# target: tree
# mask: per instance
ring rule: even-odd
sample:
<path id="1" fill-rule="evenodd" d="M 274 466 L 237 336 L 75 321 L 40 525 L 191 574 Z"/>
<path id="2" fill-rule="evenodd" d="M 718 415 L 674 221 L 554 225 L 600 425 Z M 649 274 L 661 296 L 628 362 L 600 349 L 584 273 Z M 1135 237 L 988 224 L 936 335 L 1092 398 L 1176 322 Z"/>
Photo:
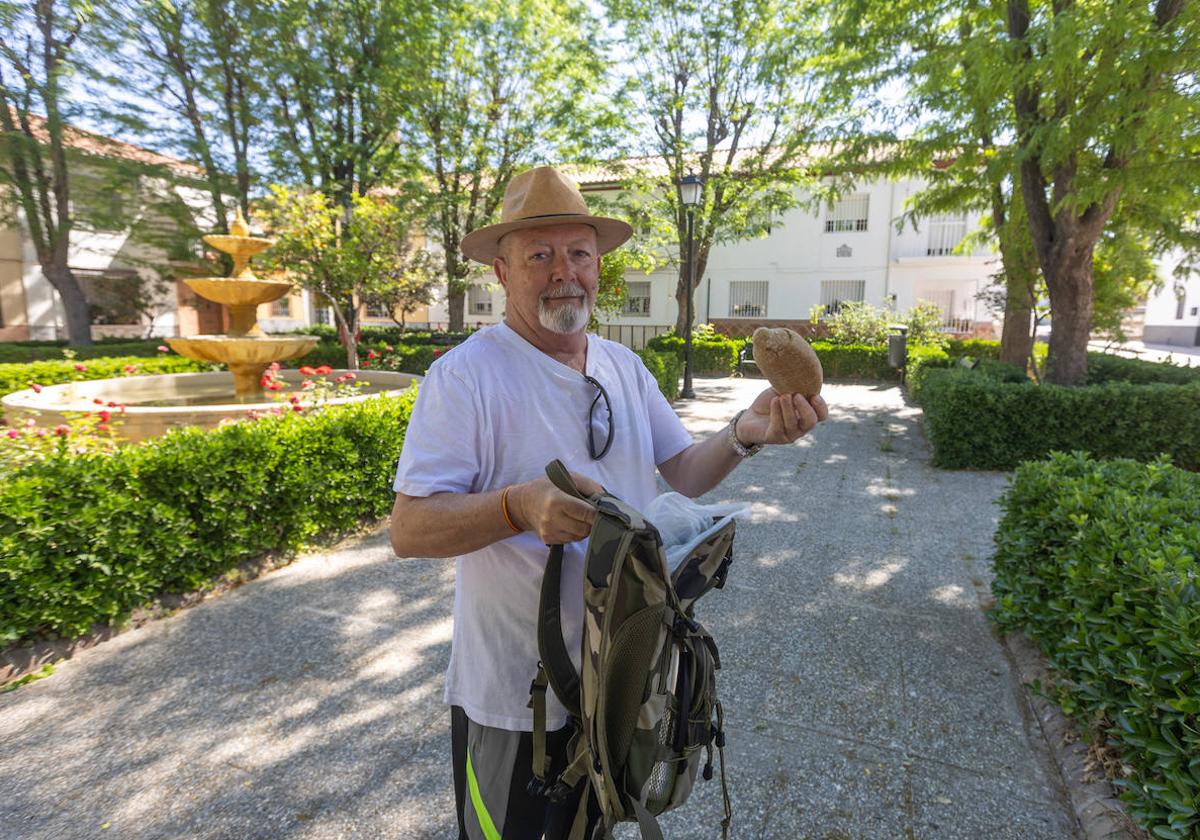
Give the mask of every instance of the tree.
<path id="1" fill-rule="evenodd" d="M 1154 4 L 1008 0 L 1006 16 L 1014 83 L 1011 95 L 1022 189 L 1033 242 L 1049 291 L 1053 315 L 1046 378 L 1058 384 L 1082 384 L 1087 376 L 1087 346 L 1094 309 L 1094 251 L 1124 195 L 1170 190 L 1168 182 L 1200 173 L 1200 163 L 1188 153 L 1200 126 L 1200 96 L 1195 87 L 1195 58 L 1200 49 L 1200 6 L 1187 0 L 1158 0 Z"/>
<path id="2" fill-rule="evenodd" d="M 902 0 L 888 4 L 839 3 L 834 37 L 841 47 L 838 73 L 878 90 L 900 79 L 910 92 L 888 115 L 893 129 L 875 138 L 880 143 L 892 142 L 904 124 L 913 130 L 913 147 L 956 161 L 960 183 L 976 182 L 975 196 L 993 207 L 992 221 L 1010 285 L 1006 322 L 1026 327 L 1033 266 L 1045 277 L 1053 313 L 1047 379 L 1073 385 L 1086 380 L 1087 338 L 1093 326 L 1095 249 L 1107 225 L 1117 218 L 1137 231 L 1155 252 L 1188 240 L 1178 221 L 1194 212 L 1199 196 L 1178 184 L 1194 184 L 1198 165 L 1195 150 L 1200 113 L 1194 79 L 1194 58 L 1200 45 L 1196 6 L 1191 0 L 1162 0 L 1150 6 L 1130 3 L 1079 3 L 1074 0 L 1008 0 L 1004 4 L 934 0 Z M 1005 356 L 1015 362 L 1026 339 L 1005 333 Z M 1023 217 L 1025 231 L 1013 222 Z"/>
<path id="3" fill-rule="evenodd" d="M 268 266 L 285 271 L 301 286 L 322 297 L 332 308 L 347 355 L 347 368 L 358 369 L 357 340 L 363 303 L 392 294 L 398 279 L 412 269 L 414 262 L 410 242 L 411 221 L 394 202 L 376 197 L 353 195 L 348 220 L 343 208 L 322 192 L 293 190 L 278 185 L 271 188 L 267 227 L 277 244 L 259 260 Z"/>
<path id="4" fill-rule="evenodd" d="M 422 306 L 428 306 L 434 302 L 437 288 L 442 281 L 433 255 L 429 251 L 406 242 L 398 244 L 402 251 L 396 255 L 397 261 L 391 272 L 392 285 L 383 291 L 368 297 L 368 304 L 386 307 L 394 321 L 404 330 L 408 313 Z"/>
<path id="5" fill-rule="evenodd" d="M 407 80 L 401 132 L 407 181 L 406 199 L 424 206 L 431 230 L 440 242 L 448 294 L 450 330 L 462 330 L 464 302 L 472 267 L 462 254 L 459 245 L 467 232 L 493 221 L 512 175 L 531 164 L 552 159 L 579 159 L 594 149 L 611 148 L 615 117 L 596 95 L 606 71 L 597 47 L 597 26 L 580 1 L 552 3 L 545 0 L 450 0 L 427 4 L 410 17 L 403 75 Z"/>
<path id="6" fill-rule="evenodd" d="M 650 201 L 658 215 L 669 220 L 681 255 L 687 247 L 687 222 L 677 182 L 690 172 L 704 181 L 701 203 L 695 210 L 694 284 L 689 288 L 684 260 L 679 259 L 677 334 L 684 333 L 687 303 L 704 275 L 712 245 L 769 232 L 774 217 L 797 204 L 797 188 L 815 183 L 801 159 L 824 128 L 843 111 L 834 89 L 823 87 L 809 70 L 816 56 L 816 22 L 812 5 L 753 0 L 709 4 L 686 0 L 606 0 L 611 21 L 619 24 L 631 71 L 626 98 L 630 113 L 635 114 L 634 136 L 648 139 L 634 143 L 631 153 L 652 155 L 648 164 L 624 169 L 626 187 L 634 201 Z"/>
<path id="7" fill-rule="evenodd" d="M 90 4 L 65 0 L 36 0 L 30 3 L 0 2 L 0 201 L 16 204 L 44 275 L 58 293 L 65 312 L 70 344 L 83 345 L 92 344 L 88 302 L 69 264 L 71 234 L 75 221 L 72 208 L 73 161 L 77 158 L 70 145 L 71 128 L 66 121 L 72 111 L 65 97 L 66 77 L 77 67 L 80 35 L 91 22 Z"/>

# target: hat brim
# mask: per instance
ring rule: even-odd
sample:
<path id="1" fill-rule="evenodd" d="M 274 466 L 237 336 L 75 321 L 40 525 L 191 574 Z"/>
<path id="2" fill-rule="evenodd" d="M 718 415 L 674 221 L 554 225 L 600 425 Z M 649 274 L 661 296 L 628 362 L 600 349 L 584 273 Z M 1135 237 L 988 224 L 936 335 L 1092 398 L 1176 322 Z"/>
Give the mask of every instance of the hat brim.
<path id="1" fill-rule="evenodd" d="M 523 229 L 570 224 L 582 224 L 590 226 L 596 230 L 599 254 L 609 253 L 632 237 L 633 229 L 628 223 L 615 219 L 579 214 L 564 214 L 530 218 L 487 226 L 471 232 L 462 239 L 460 247 L 463 254 L 473 260 L 490 266 L 498 255 L 500 239 L 506 234 Z"/>

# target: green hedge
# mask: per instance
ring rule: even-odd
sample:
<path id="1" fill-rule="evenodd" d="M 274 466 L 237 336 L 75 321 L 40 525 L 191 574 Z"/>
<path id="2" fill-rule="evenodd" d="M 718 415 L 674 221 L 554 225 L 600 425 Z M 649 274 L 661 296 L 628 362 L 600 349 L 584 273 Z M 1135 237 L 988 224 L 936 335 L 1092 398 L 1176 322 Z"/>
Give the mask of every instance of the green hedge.
<path id="1" fill-rule="evenodd" d="M 1184 469 L 1200 469 L 1200 385 L 1134 384 L 1115 382 L 1096 386 L 1068 387 L 1004 381 L 993 370 L 931 370 L 924 378 L 920 393 L 926 435 L 934 449 L 933 464 L 947 468 L 1012 469 L 1022 461 L 1045 458 L 1051 451 L 1085 451 L 1097 457 L 1125 457 L 1147 462 L 1165 453 Z"/>
<path id="2" fill-rule="evenodd" d="M 825 380 L 898 380 L 899 372 L 888 365 L 888 355 L 887 348 L 883 346 L 857 345 L 841 345 L 823 341 L 815 341 L 810 344 L 821 361 Z"/>
<path id="3" fill-rule="evenodd" d="M 1005 630 L 1020 628 L 1040 644 L 1062 679 L 1058 698 L 1066 710 L 1099 727 L 1133 773 L 1115 780 L 1134 817 L 1157 838 L 1196 838 L 1200 830 L 1200 477 L 1160 462 L 1143 464 L 1127 460 L 1095 462 L 1077 453 L 1019 467 L 1001 503 L 1004 514 L 996 534 L 993 619 Z"/>
<path id="4" fill-rule="evenodd" d="M 692 348 L 693 371 L 702 374 L 728 376 L 736 371 L 739 351 L 744 344 L 743 340 L 720 337 L 716 339 L 693 339 Z M 682 363 L 685 352 L 684 340 L 672 333 L 651 338 L 647 343 L 648 348 L 657 351 L 674 352 Z"/>
<path id="5" fill-rule="evenodd" d="M 1190 367 L 1178 366 L 1166 363 L 1125 358 L 1114 355 L 1094 352 L 1088 354 L 1088 384 L 1119 381 L 1137 384 L 1164 383 L 1182 385 L 1200 383 L 1200 367 Z"/>
<path id="6" fill-rule="evenodd" d="M 196 361 L 179 356 L 160 353 L 151 358 L 129 357 L 100 358 L 83 361 L 55 360 L 16 364 L 0 364 L 0 395 L 28 388 L 32 382 L 44 386 L 59 384 L 76 380 L 91 380 L 127 376 L 131 375 L 123 369 L 128 365 L 137 365 L 139 375 L 210 371 L 214 367 L 209 363 Z M 82 364 L 85 369 L 81 371 L 76 369 L 76 364 Z"/>
<path id="7" fill-rule="evenodd" d="M 0 644 L 39 634 L 81 636 L 96 622 L 116 623 L 160 593 L 196 590 L 241 562 L 271 551 L 293 551 L 322 534 L 342 531 L 387 514 L 395 498 L 389 489 L 416 390 L 397 398 L 379 398 L 307 414 L 240 422 L 211 431 L 186 429 L 103 456 L 61 457 L 26 467 L 6 477 L 0 493 Z"/>
<path id="8" fill-rule="evenodd" d="M 648 347 L 636 352 L 657 381 L 659 389 L 667 400 L 671 402 L 678 398 L 680 387 L 679 383 L 683 372 L 683 362 L 671 351 L 662 352 Z"/>
<path id="9" fill-rule="evenodd" d="M 75 358 L 83 360 L 107 357 L 150 357 L 159 355 L 157 347 L 165 344 L 165 339 L 134 340 L 126 339 L 102 339 L 91 345 L 68 348 L 75 353 Z M 67 341 L 47 341 L 45 342 L 0 342 L 0 363 L 22 363 L 38 361 L 63 359 L 63 350 L 68 349 Z"/>

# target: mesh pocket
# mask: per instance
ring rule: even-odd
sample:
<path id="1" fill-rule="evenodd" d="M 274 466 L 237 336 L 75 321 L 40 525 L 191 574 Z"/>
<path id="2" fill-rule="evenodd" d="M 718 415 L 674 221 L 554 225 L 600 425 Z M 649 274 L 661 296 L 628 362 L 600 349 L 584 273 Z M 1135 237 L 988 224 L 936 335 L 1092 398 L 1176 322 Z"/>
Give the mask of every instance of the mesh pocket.
<path id="1" fill-rule="evenodd" d="M 605 710 L 602 723 L 606 729 L 604 736 L 608 746 L 609 759 L 614 768 L 622 766 L 627 757 L 644 699 L 648 694 L 647 688 L 653 677 L 654 656 L 661 648 L 662 637 L 666 631 L 662 623 L 664 606 L 656 605 L 642 610 L 630 617 L 617 631 L 604 666 Z"/>
<path id="2" fill-rule="evenodd" d="M 646 788 L 648 804 L 655 813 L 669 802 L 677 771 L 674 762 L 658 761 L 653 766 Z M 676 717 L 675 711 L 669 705 L 658 728 L 658 743 L 664 746 L 669 745 L 673 737 Z"/>

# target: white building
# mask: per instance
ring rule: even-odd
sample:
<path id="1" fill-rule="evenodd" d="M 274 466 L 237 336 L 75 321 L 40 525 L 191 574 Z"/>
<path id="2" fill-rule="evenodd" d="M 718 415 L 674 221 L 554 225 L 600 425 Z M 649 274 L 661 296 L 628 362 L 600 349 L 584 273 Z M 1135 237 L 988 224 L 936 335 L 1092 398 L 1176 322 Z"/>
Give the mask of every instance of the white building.
<path id="1" fill-rule="evenodd" d="M 1179 284 L 1174 276 L 1174 268 L 1184 259 L 1181 252 L 1173 252 L 1159 262 L 1159 270 L 1164 279 L 1163 288 L 1150 296 L 1146 304 L 1142 339 L 1144 343 L 1193 347 L 1200 346 L 1200 271 L 1193 271 Z"/>
<path id="2" fill-rule="evenodd" d="M 836 204 L 813 212 L 795 208 L 784 215 L 768 235 L 714 247 L 695 296 L 696 323 L 710 322 L 729 334 L 748 334 L 754 327 L 807 321 L 814 306 L 832 313 L 841 302 L 857 300 L 902 311 L 924 299 L 940 306 L 947 331 L 992 336 L 995 316 L 977 297 L 1000 269 L 998 255 L 988 250 L 967 254 L 953 253 L 966 234 L 978 225 L 978 217 L 961 214 L 930 219 L 896 230 L 907 199 L 923 187 L 918 179 L 872 182 Z M 606 320 L 602 332 L 638 347 L 650 336 L 665 331 L 676 322 L 676 270 L 671 268 L 648 275 L 627 275 L 628 299 L 624 313 Z M 496 322 L 504 316 L 504 292 L 489 274 L 490 283 L 471 289 L 463 318 L 468 325 Z M 615 183 L 582 181 L 579 186 L 587 194 L 614 193 Z M 448 315 L 444 302 L 430 307 L 430 322 L 446 322 Z"/>

